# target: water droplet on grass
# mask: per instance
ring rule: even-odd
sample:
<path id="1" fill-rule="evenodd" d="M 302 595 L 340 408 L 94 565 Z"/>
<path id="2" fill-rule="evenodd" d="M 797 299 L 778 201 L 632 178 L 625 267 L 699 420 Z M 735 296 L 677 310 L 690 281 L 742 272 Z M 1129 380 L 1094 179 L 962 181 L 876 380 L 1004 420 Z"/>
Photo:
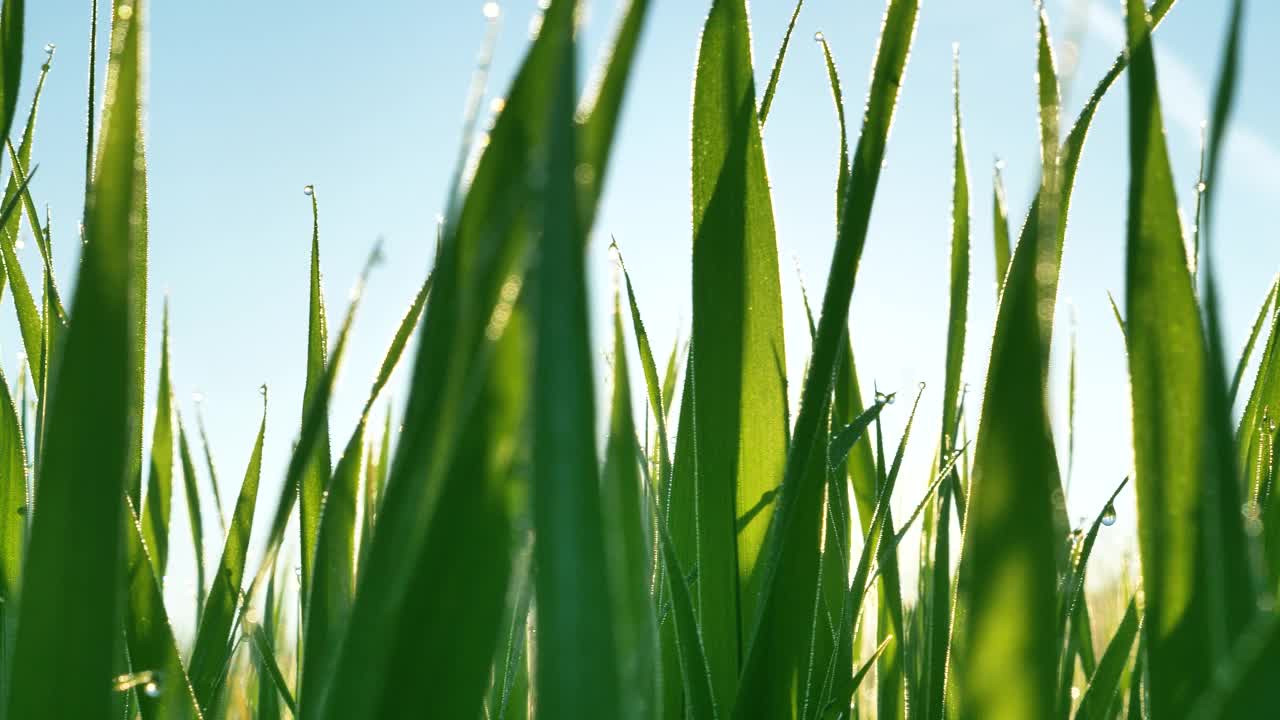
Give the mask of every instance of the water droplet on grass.
<path id="1" fill-rule="evenodd" d="M 815 42 L 820 43 L 824 42 L 825 37 L 822 31 L 818 31 L 814 33 L 813 38 Z"/>
<path id="2" fill-rule="evenodd" d="M 314 196 L 314 186 L 310 184 L 306 184 L 303 189 L 304 195 L 309 196 Z"/>
<path id="3" fill-rule="evenodd" d="M 56 44 L 49 42 L 44 47 L 44 51 L 48 54 L 53 54 L 56 49 Z"/>
<path id="4" fill-rule="evenodd" d="M 1117 520 L 1117 513 L 1113 504 L 1109 503 L 1104 509 L 1101 519 L 1102 524 L 1106 526 L 1113 526 Z"/>
<path id="5" fill-rule="evenodd" d="M 487 2 L 483 7 L 483 13 L 485 18 L 491 20 L 497 19 L 501 13 L 501 8 L 497 2 Z"/>
<path id="6" fill-rule="evenodd" d="M 143 693 L 150 698 L 158 698 L 161 692 L 159 683 L 155 681 L 144 683 L 143 688 Z"/>

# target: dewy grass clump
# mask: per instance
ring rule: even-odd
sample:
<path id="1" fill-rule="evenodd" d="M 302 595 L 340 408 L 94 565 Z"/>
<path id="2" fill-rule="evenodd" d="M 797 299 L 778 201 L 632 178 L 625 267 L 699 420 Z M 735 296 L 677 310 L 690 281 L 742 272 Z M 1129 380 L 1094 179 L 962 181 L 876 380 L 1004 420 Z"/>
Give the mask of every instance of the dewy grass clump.
<path id="1" fill-rule="evenodd" d="M 585 97 L 577 97 L 576 3 L 551 0 L 487 138 L 448 203 L 435 260 L 397 329 L 350 438 L 334 446 L 328 404 L 359 302 L 358 292 L 332 335 L 320 288 L 319 222 L 312 238 L 305 400 L 295 438 L 266 438 L 267 391 L 255 444 L 234 505 L 200 507 L 198 476 L 217 482 L 201 419 L 197 446 L 172 401 L 166 309 L 149 458 L 143 458 L 147 248 L 146 162 L 141 118 L 146 10 L 141 0 L 114 0 L 107 67 L 102 117 L 90 119 L 84 242 L 76 286 L 65 306 L 52 272 L 52 236 L 30 193 L 32 137 L 46 62 L 22 134 L 6 150 L 9 180 L 0 207 L 0 250 L 26 356 L 14 387 L 0 386 L 0 718 L 483 718 L 770 719 L 1264 718 L 1280 715 L 1280 505 L 1273 448 L 1280 402 L 1280 318 L 1269 294 L 1229 383 L 1210 252 L 1214 189 L 1235 86 L 1244 0 L 1235 0 L 1203 163 L 1195 235 L 1203 267 L 1188 262 L 1164 137 L 1151 35 L 1175 2 L 1126 0 L 1127 44 L 1073 123 L 1064 127 L 1047 15 L 1040 7 L 1037 68 L 1043 177 L 1014 243 L 998 169 L 993 204 L 1000 297 L 976 438 L 971 442 L 961 381 L 972 253 L 959 58 L 956 62 L 950 302 L 940 436 L 911 438 L 919 393 L 901 438 L 885 438 L 880 421 L 893 397 L 860 389 L 848 327 L 850 303 L 920 8 L 919 0 L 888 0 L 861 126 L 847 136 L 839 74 L 825 36 L 818 34 L 841 127 L 836 239 L 825 289 L 809 320 L 813 344 L 794 419 L 789 412 L 777 244 L 763 134 L 801 3 L 797 5 L 763 94 L 756 90 L 745 0 L 712 1 L 698 52 L 692 104 L 693 322 L 687 353 L 673 349 L 660 369 L 625 269 L 626 308 L 615 298 L 609 407 L 597 409 L 585 255 L 649 1 L 625 2 L 611 53 Z M 1111 636 L 1097 634 L 1084 582 L 1099 528 L 1115 522 L 1114 494 L 1087 528 L 1070 528 L 1057 446 L 1047 411 L 1048 354 L 1072 189 L 1089 127 L 1104 95 L 1127 92 L 1130 154 L 1125 333 L 1132 399 L 1141 578 L 1106 602 L 1126 608 Z M 216 568 L 197 567 L 195 636 L 176 638 L 162 594 L 171 543 L 171 494 L 180 476 L 198 559 L 209 527 L 225 533 Z M 22 0 L 4 0 L 0 21 L 0 131 L 13 130 L 24 48 Z M 934 449 L 929 488 L 906 518 L 889 511 L 908 441 Z M 415 338 L 401 433 L 371 413 L 392 372 Z M 263 443 L 294 441 L 283 488 L 258 511 Z M 41 276 L 28 279 L 14 252 L 24 223 L 42 254 Z M 267 528 L 265 553 L 251 563 L 247 544 L 254 525 Z M 898 552 L 905 535 L 919 532 L 923 551 L 915 561 Z M 286 582 L 283 549 L 301 553 L 297 584 Z M 1242 373 L 1262 337 L 1260 368 L 1251 386 Z M 630 358 L 639 359 L 644 392 L 628 387 Z M 900 563 L 917 562 L 917 587 L 904 586 Z M 609 429 L 600 455 L 597 418 Z M 1246 410 L 1232 427 L 1237 392 Z"/>

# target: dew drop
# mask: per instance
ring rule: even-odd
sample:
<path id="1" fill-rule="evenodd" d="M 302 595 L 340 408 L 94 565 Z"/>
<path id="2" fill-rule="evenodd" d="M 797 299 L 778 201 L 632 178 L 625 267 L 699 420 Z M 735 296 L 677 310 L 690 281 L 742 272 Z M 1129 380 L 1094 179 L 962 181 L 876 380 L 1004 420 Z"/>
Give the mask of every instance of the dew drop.
<path id="1" fill-rule="evenodd" d="M 1207 184 L 1202 181 L 1197 183 L 1196 188 L 1197 193 L 1204 193 L 1207 189 Z"/>
<path id="2" fill-rule="evenodd" d="M 15 250 L 21 250 L 25 248 L 25 240 L 20 239 L 15 242 Z"/>
<path id="3" fill-rule="evenodd" d="M 52 54 L 56 49 L 56 44 L 49 42 L 44 47 L 44 51 L 48 54 Z"/>
<path id="4" fill-rule="evenodd" d="M 814 33 L 813 38 L 815 42 L 820 43 L 825 42 L 825 37 L 822 31 L 818 31 Z"/>
<path id="5" fill-rule="evenodd" d="M 117 16 L 122 20 L 128 20 L 132 17 L 133 13 L 132 5 L 124 4 L 117 9 Z"/>
<path id="6" fill-rule="evenodd" d="M 159 683 L 153 680 L 144 684 L 143 687 L 143 693 L 150 698 L 158 698 L 160 695 L 160 687 Z"/>
<path id="7" fill-rule="evenodd" d="M 1078 700 L 1081 694 L 1080 688 L 1072 686 L 1070 693 L 1072 700 Z"/>
<path id="8" fill-rule="evenodd" d="M 887 395 L 877 390 L 876 393 L 876 404 L 881 405 L 892 405 L 894 400 L 894 393 L 890 393 Z"/>
<path id="9" fill-rule="evenodd" d="M 1101 519 L 1102 524 L 1106 526 L 1113 526 L 1117 520 L 1117 513 L 1113 504 L 1108 503 L 1103 512 Z"/>
<path id="10" fill-rule="evenodd" d="M 485 3 L 483 7 L 483 13 L 485 18 L 491 20 L 497 19 L 501 13 L 501 9 L 498 3 L 493 1 Z"/>
<path id="11" fill-rule="evenodd" d="M 505 99 L 501 97 L 495 97 L 490 102 L 490 111 L 496 114 L 502 112 L 505 108 Z"/>
<path id="12" fill-rule="evenodd" d="M 304 195 L 308 196 L 312 196 L 314 193 L 314 186 L 310 184 L 306 184 L 303 189 Z"/>
<path id="13" fill-rule="evenodd" d="M 1006 162 L 1002 159 L 997 159 L 995 163 L 995 168 L 998 172 L 1004 170 L 1006 166 Z"/>

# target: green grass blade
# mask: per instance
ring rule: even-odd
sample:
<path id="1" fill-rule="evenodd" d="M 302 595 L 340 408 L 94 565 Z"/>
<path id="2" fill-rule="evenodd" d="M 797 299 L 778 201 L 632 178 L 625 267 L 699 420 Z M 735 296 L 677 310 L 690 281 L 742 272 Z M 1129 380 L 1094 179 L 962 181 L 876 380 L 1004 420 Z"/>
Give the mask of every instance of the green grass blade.
<path id="1" fill-rule="evenodd" d="M 663 377 L 662 390 L 662 406 L 661 411 L 664 416 L 664 422 L 669 422 L 670 412 L 674 397 L 674 387 L 676 383 L 678 368 L 679 341 L 677 337 L 673 344 Z"/>
<path id="2" fill-rule="evenodd" d="M 28 517 L 31 511 L 27 488 L 26 450 L 18 411 L 2 373 L 0 373 L 0 600 L 0 667 L 0 677 L 11 677 L 11 661 L 17 634 Z M 0 703 L 5 698 L 0 694 Z"/>
<path id="3" fill-rule="evenodd" d="M 316 543 L 324 492 L 332 472 L 327 415 L 322 421 L 313 455 L 299 483 L 300 532 L 302 573 L 300 589 L 304 624 L 308 618 Z M 310 262 L 309 306 L 306 375 L 303 398 L 303 413 L 312 406 L 323 378 L 327 359 L 328 330 L 321 282 L 318 196 L 313 185 L 305 187 L 312 207 L 313 223 Z"/>
<path id="4" fill-rule="evenodd" d="M 577 176 L 581 200 L 578 209 L 582 216 L 580 225 L 586 230 L 592 226 L 607 170 L 625 93 L 650 5 L 649 0 L 628 0 L 622 19 L 606 52 L 608 60 L 601 64 L 598 77 L 593 80 L 579 109 L 579 116 L 584 118 L 577 131 L 579 171 Z M 590 234 L 584 232 L 584 243 Z"/>
<path id="5" fill-rule="evenodd" d="M 741 655 L 756 618 L 762 577 L 757 564 L 774 508 L 770 498 L 781 477 L 787 438 L 786 364 L 773 211 L 756 106 L 746 5 L 743 0 L 718 0 L 713 4 L 702 34 L 694 87 L 693 118 L 693 320 L 691 362 L 697 522 L 695 600 L 718 708 L 726 712 L 733 706 Z"/>
<path id="6" fill-rule="evenodd" d="M 269 659 L 254 652 L 253 659 L 258 680 L 257 705 L 257 720 L 280 720 L 280 695 L 273 679 Z M 262 631 L 271 647 L 275 647 L 273 637 L 279 622 L 279 604 L 276 589 L 277 578 L 273 575 L 268 584 L 263 610 L 263 620 Z"/>
<path id="7" fill-rule="evenodd" d="M 1280 285 L 1280 276 L 1271 285 L 1265 298 L 1259 309 L 1258 313 L 1235 369 L 1229 393 L 1229 401 L 1234 406 L 1241 384 L 1242 380 L 1261 330 L 1266 324 L 1271 306 Z M 1272 344 L 1269 339 L 1268 345 Z"/>
<path id="8" fill-rule="evenodd" d="M 160 375 L 156 404 L 156 418 L 152 437 L 149 480 L 142 517 L 143 537 L 154 565 L 155 576 L 162 582 L 167 571 L 174 457 L 172 421 L 173 403 L 170 374 L 169 337 L 169 320 L 168 305 L 166 300 L 163 316 L 162 342 Z"/>
<path id="9" fill-rule="evenodd" d="M 1074 716 L 1078 720 L 1109 720 L 1112 716 L 1111 711 L 1119 693 L 1122 675 L 1131 653 L 1134 641 L 1141 627 L 1141 623 L 1135 600 L 1131 600 L 1118 628 L 1110 640 L 1097 669 L 1090 679 L 1087 687 L 1081 697 L 1079 706 Z"/>
<path id="10" fill-rule="evenodd" d="M 1134 58 L 1130 73 L 1131 172 L 1129 202 L 1127 290 L 1128 327 L 1140 541 L 1148 630 L 1152 711 L 1155 716 L 1183 713 L 1210 683 L 1215 668 L 1254 607 L 1239 507 L 1239 487 L 1217 424 L 1226 420 L 1217 391 L 1225 398 L 1225 381 L 1216 372 L 1218 365 L 1206 345 L 1181 231 L 1157 91 L 1154 55 L 1144 8 L 1134 0 L 1127 4 L 1130 55 Z"/>
<path id="11" fill-rule="evenodd" d="M 9 698 L 9 717 L 104 717 L 112 705 L 110 679 L 118 638 L 117 574 L 123 554 L 120 504 L 130 463 L 127 451 L 133 412 L 130 368 L 141 361 L 134 357 L 143 339 L 136 336 L 132 288 L 136 283 L 134 216 L 139 212 L 140 110 L 141 4 L 135 1 L 132 14 L 113 23 L 112 70 L 107 88 L 106 113 L 96 172 L 85 210 L 85 239 L 72 313 L 77 323 L 67 333 L 57 365 L 41 458 L 40 479 L 24 577 L 24 596 L 14 660 L 13 690 Z M 0 35 L 9 36 L 14 25 L 1 19 Z"/>
<path id="12" fill-rule="evenodd" d="M 958 424 L 960 419 L 961 377 L 966 336 L 970 267 L 970 214 L 967 169 L 960 103 L 959 56 L 957 51 L 954 62 L 954 139 L 950 313 L 949 317 L 940 443 L 939 464 L 945 464 L 959 444 Z M 937 501 L 931 562 L 928 566 L 926 601 L 927 616 L 922 663 L 924 668 L 920 700 L 926 720 L 941 720 L 944 716 L 944 683 L 947 641 L 950 634 L 951 603 L 950 544 L 951 510 L 951 490 L 960 480 L 954 470 L 940 487 Z M 1003 270 L 997 257 L 998 277 L 1003 278 Z M 1007 265 L 1007 226 L 1004 239 Z"/>
<path id="13" fill-rule="evenodd" d="M 619 687 L 625 689 L 621 717 L 648 720 L 657 717 L 659 705 L 658 640 L 654 606 L 649 591 L 651 553 L 646 535 L 645 496 L 636 459 L 637 453 L 620 306 L 615 298 L 612 411 L 601 482 L 601 504 L 606 518 L 604 538 L 617 635 Z"/>
<path id="14" fill-rule="evenodd" d="M 1011 256 L 1011 247 L 1009 223 L 1006 194 L 1002 175 L 1003 161 L 996 160 L 993 173 L 993 232 L 995 259 L 995 270 L 997 297 L 998 298 L 1006 276 Z"/>
<path id="15" fill-rule="evenodd" d="M 255 657 L 260 666 L 265 669 L 275 691 L 284 702 L 293 716 L 298 718 L 298 708 L 292 692 L 289 688 L 286 680 L 277 663 L 273 645 L 262 626 L 255 625 L 245 629 L 249 636 Z"/>
<path id="16" fill-rule="evenodd" d="M 887 646 L 892 642 L 894 638 L 886 638 L 869 657 L 865 659 L 863 664 L 851 677 L 841 679 L 841 684 L 836 690 L 834 699 L 829 702 L 822 716 L 823 720 L 838 720 L 843 717 L 847 717 L 843 713 L 847 712 L 852 700 L 863 680 L 875 665 Z"/>
<path id="17" fill-rule="evenodd" d="M 447 218 L 403 423 L 371 544 L 360 573 L 350 627 L 344 639 L 335 676 L 344 678 L 322 703 L 322 719 L 392 714 L 421 706 L 423 676 L 433 677 L 433 709 L 443 716 L 469 717 L 480 711 L 502 622 L 503 599 L 510 574 L 509 519 L 506 507 L 510 460 L 497 451 L 513 441 L 510 416 L 518 416 L 522 401 L 518 395 L 526 365 L 522 345 L 504 340 L 509 332 L 520 341 L 524 316 L 517 312 L 527 235 L 527 212 L 537 209 L 529 192 L 534 153 L 543 151 L 551 97 L 573 20 L 571 4 L 558 0 L 547 11 L 539 33 L 507 96 L 506 109 L 497 119 L 459 211 Z M 474 591 L 466 597 L 432 592 L 443 578 Z M 455 539 L 460 532 L 476 539 L 459 550 Z M 446 656 L 430 650 L 438 646 L 458 649 Z"/>
<path id="18" fill-rule="evenodd" d="M 14 161 L 4 195 L 6 202 L 17 193 L 18 181 L 15 169 L 29 167 L 31 150 L 34 138 L 34 127 L 40 100 L 47 75 L 50 69 L 53 56 L 52 46 L 46 48 L 46 61 L 42 65 L 25 126 L 19 144 L 20 149 L 16 151 L 11 150 L 11 159 L 16 156 L 21 159 L 21 163 Z M 17 239 L 20 228 L 20 218 L 14 217 L 5 223 L 4 229 L 9 237 Z M 38 222 L 33 222 L 33 233 L 39 238 Z M 6 278 L 0 275 L 0 293 L 2 293 Z M 38 242 L 43 253 L 44 247 L 43 242 Z"/>
<path id="19" fill-rule="evenodd" d="M 767 85 L 761 101 L 758 113 L 760 126 L 763 128 L 767 120 L 780 78 L 782 68 L 799 15 L 805 0 L 798 0 L 791 16 L 780 47 L 777 53 Z"/>
<path id="20" fill-rule="evenodd" d="M 204 611 L 207 587 L 205 573 L 203 518 L 197 484 L 196 472 L 185 430 L 180 417 L 176 414 L 178 433 L 178 453 L 182 468 L 182 473 L 189 525 L 191 532 L 196 575 L 196 619 L 200 618 Z"/>
<path id="21" fill-rule="evenodd" d="M 844 106 L 843 91 L 834 57 L 826 38 L 821 32 L 816 37 L 822 50 L 838 123 L 840 150 L 837 172 L 837 188 L 836 197 L 837 229 L 842 219 L 850 177 L 849 170 L 847 127 Z M 810 325 L 814 325 L 810 312 Z M 808 302 L 806 297 L 806 308 L 808 308 Z M 816 334 L 815 328 L 811 334 Z"/>
<path id="22" fill-rule="evenodd" d="M 761 564 L 761 598 L 758 612 L 750 621 L 753 628 L 763 628 L 771 615 L 783 613 L 782 586 L 775 581 L 784 563 L 794 562 L 787 555 L 802 553 L 802 547 L 788 539 L 799 498 L 811 495 L 804 487 L 808 462 L 813 451 L 825 453 L 825 433 L 820 431 L 824 424 L 838 353 L 845 342 L 848 313 L 857 266 L 866 238 L 874 192 L 882 165 L 886 143 L 919 7 L 918 0 L 890 0 L 887 10 L 876 59 L 862 132 L 854 156 L 853 169 L 826 288 L 814 349 L 805 383 L 792 442 L 787 454 L 780 496 Z M 786 698 L 770 697 L 774 692 L 784 692 L 784 684 L 770 682 L 768 677 L 753 677 L 767 668 L 766 659 L 775 649 L 759 639 L 769 637 L 767 631 L 756 629 L 748 646 L 744 678 L 735 711 L 745 717 L 780 706 Z M 700 351 L 695 341 L 695 360 Z"/>
<path id="23" fill-rule="evenodd" d="M 196 412 L 197 428 L 201 443 L 209 480 L 210 494 L 213 499 L 216 514 L 221 532 L 225 535 L 226 529 L 226 522 L 220 498 L 218 478 L 211 447 L 205 427 L 203 416 L 203 398 L 197 395 L 196 406 Z"/>
<path id="24" fill-rule="evenodd" d="M 25 4 L 24 0 L 5 0 L 0 8 L 0 137 L 8 138 L 16 110 L 21 76 L 23 49 Z"/>
<path id="25" fill-rule="evenodd" d="M 633 286 L 619 250 L 618 255 L 619 265 L 622 271 L 627 293 L 633 329 L 644 375 L 649 403 L 656 425 L 657 448 L 659 460 L 659 485 L 665 487 L 671 472 L 671 466 L 665 408 L 669 402 L 666 394 L 671 390 L 664 390 L 660 385 L 650 343 L 640 313 Z M 668 376 L 672 375 L 674 370 L 675 350 L 668 364 Z"/>
<path id="26" fill-rule="evenodd" d="M 574 190 L 576 144 L 573 114 L 575 43 L 567 37 L 558 47 L 548 130 L 546 189 L 542 199 L 542 236 L 536 251 L 537 268 L 534 277 L 532 418 L 533 508 L 539 640 L 536 653 L 535 702 L 539 717 L 622 717 L 613 609 L 610 604 L 598 471 L 594 439 L 593 388 L 584 380 L 592 377 L 586 301 L 585 257 Z M 550 11 L 568 12 L 571 5 L 562 3 Z M 642 694 L 644 688 L 628 688 Z"/>
<path id="27" fill-rule="evenodd" d="M 253 447 L 219 563 L 202 613 L 189 665 L 191 681 L 200 705 L 207 714 L 215 715 L 218 707 L 223 669 L 230 660 L 227 654 L 231 647 L 230 636 L 239 603 L 247 551 L 258 495 L 266 419 L 266 396 L 264 392 L 263 401 L 263 419 Z"/>
<path id="28" fill-rule="evenodd" d="M 17 233 L 10 234 L 6 228 L 0 238 L 0 249 L 4 263 L 5 273 L 13 292 L 15 309 L 27 360 L 33 378 L 43 378 L 41 340 L 43 332 L 41 314 L 27 281 L 16 252 Z M 20 219 L 18 205 L 21 201 L 21 193 L 27 190 L 31 176 L 23 176 L 22 169 L 14 169 L 15 192 L 3 204 L 5 225 L 14 224 Z M 11 159 L 14 153 L 10 142 L 9 149 Z"/>
<path id="29" fill-rule="evenodd" d="M 153 569 L 157 561 L 150 557 L 140 522 L 130 505 L 122 509 L 126 516 L 126 539 L 129 603 L 129 612 L 126 628 L 129 656 L 135 675 L 148 672 L 151 679 L 139 686 L 136 695 L 143 720 L 156 720 L 202 718 L 192 688 L 182 664 L 174 634 L 165 609 L 160 581 Z"/>

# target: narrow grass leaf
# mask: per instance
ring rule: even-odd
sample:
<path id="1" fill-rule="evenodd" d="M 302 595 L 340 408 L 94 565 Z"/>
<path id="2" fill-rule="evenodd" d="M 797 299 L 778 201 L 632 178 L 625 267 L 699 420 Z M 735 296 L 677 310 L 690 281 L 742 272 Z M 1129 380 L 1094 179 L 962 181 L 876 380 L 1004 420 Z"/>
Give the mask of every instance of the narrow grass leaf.
<path id="1" fill-rule="evenodd" d="M 300 530 L 301 536 L 301 592 L 304 624 L 308 615 L 317 535 L 325 489 L 332 473 L 328 421 L 327 415 L 322 421 L 313 455 L 299 483 Z M 314 186 L 308 185 L 305 190 L 312 208 L 313 226 L 310 261 L 309 300 L 306 373 L 303 397 L 303 413 L 312 406 L 324 375 L 327 358 L 328 331 L 320 269 L 319 222 L 318 197 Z"/>
<path id="2" fill-rule="evenodd" d="M 1119 693 L 1123 672 L 1131 654 L 1134 641 L 1141 627 L 1141 622 L 1135 600 L 1131 600 L 1117 629 L 1110 640 L 1098 666 L 1082 696 L 1074 717 L 1078 720 L 1106 720 L 1113 717 L 1112 710 Z"/>
<path id="3" fill-rule="evenodd" d="M 1006 276 L 1011 256 L 1011 247 L 1009 223 L 1006 194 L 1002 173 L 1004 162 L 997 159 L 994 164 L 993 177 L 993 233 L 995 260 L 995 270 L 997 297 L 998 298 Z"/>
<path id="4" fill-rule="evenodd" d="M 12 660 L 17 635 L 28 519 L 32 510 L 27 489 L 26 451 L 19 413 L 2 373 L 0 373 L 0 677 L 11 678 Z M 0 703 L 5 698 L 0 694 Z"/>
<path id="5" fill-rule="evenodd" d="M 804 0 L 798 0 L 792 13 L 780 47 L 776 55 L 767 85 L 763 95 L 758 113 L 760 124 L 762 128 L 766 123 L 778 85 L 783 65 L 789 46 Z"/>
<path id="6" fill-rule="evenodd" d="M 1235 369 L 1229 393 L 1229 401 L 1234 406 L 1241 384 L 1246 369 L 1261 331 L 1270 315 L 1269 311 L 1280 284 L 1280 276 L 1271 285 L 1265 298 L 1259 309 L 1258 313 Z M 1268 346 L 1272 342 L 1268 340 Z"/>
<path id="7" fill-rule="evenodd" d="M 175 413 L 178 431 L 178 452 L 181 465 L 189 528 L 190 528 L 196 576 L 196 611 L 195 616 L 198 620 L 203 614 L 205 603 L 207 586 L 205 572 L 203 517 L 197 484 L 197 476 L 188 441 L 181 418 Z"/>
<path id="8" fill-rule="evenodd" d="M 103 127 L 95 176 L 85 205 L 85 239 L 72 313 L 75 323 L 64 338 L 48 411 L 46 438 L 41 453 L 36 514 L 31 528 L 8 717 L 105 717 L 112 705 L 110 680 L 118 633 L 117 575 L 122 557 L 121 500 L 131 465 L 128 453 L 135 376 L 129 370 L 142 362 L 135 357 L 144 339 L 137 337 L 133 288 L 138 284 L 135 245 L 138 235 L 134 222 L 143 202 L 139 194 L 142 4 L 134 0 L 131 14 L 115 20 Z M 4 56 L 14 51 L 14 23 L 0 17 Z M 12 101 L 6 98 L 6 115 L 12 117 Z M 6 12 L 22 3 L 6 2 Z M 0 123 L 7 135 L 8 121 Z"/>
<path id="9" fill-rule="evenodd" d="M 245 562 L 257 499 L 261 470 L 266 418 L 266 393 L 263 397 L 263 418 L 251 453 L 221 557 L 201 616 L 189 666 L 191 681 L 200 705 L 209 715 L 216 714 L 220 697 L 222 670 L 231 659 L 226 655 L 231 646 L 230 637 L 236 613 L 239 607 Z"/>
<path id="10" fill-rule="evenodd" d="M 161 579 L 161 585 L 167 571 L 174 457 L 173 436 L 173 402 L 170 375 L 169 334 L 169 312 L 166 300 L 163 316 L 160 375 L 156 403 L 156 415 L 151 445 L 150 471 L 142 518 L 143 537 L 154 565 L 155 576 Z"/>

